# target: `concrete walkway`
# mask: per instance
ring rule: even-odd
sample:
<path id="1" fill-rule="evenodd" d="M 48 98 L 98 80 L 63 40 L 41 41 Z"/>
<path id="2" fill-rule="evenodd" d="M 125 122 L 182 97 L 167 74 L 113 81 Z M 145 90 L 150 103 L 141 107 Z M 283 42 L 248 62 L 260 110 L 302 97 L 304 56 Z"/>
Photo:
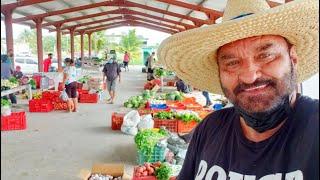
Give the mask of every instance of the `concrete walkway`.
<path id="1" fill-rule="evenodd" d="M 130 67 L 130 72 L 122 72 L 122 81 L 118 86 L 118 95 L 115 104 L 111 105 L 107 104 L 80 104 L 80 111 L 77 113 L 67 113 L 63 111 L 55 111 L 48 113 L 28 113 L 27 101 L 20 101 L 23 105 L 18 105 L 27 110 L 27 130 L 21 131 L 9 131 L 1 132 L 1 178 L 11 180 L 45 180 L 73 180 L 77 179 L 81 169 L 91 169 L 92 165 L 97 162 L 106 163 L 120 162 L 125 164 L 127 173 L 132 175 L 132 168 L 136 163 L 136 151 L 133 137 L 120 132 L 111 130 L 111 114 L 123 106 L 123 102 L 131 96 L 139 94 L 143 90 L 143 86 L 146 80 L 146 74 L 141 72 L 141 67 Z"/>

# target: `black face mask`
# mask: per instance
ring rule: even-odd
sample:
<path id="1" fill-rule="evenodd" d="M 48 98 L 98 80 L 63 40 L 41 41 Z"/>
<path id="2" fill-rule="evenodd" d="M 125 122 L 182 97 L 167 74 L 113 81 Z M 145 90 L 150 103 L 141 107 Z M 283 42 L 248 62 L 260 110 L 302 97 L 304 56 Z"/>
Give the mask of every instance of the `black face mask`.
<path id="1" fill-rule="evenodd" d="M 269 112 L 255 113 L 248 113 L 244 110 L 236 105 L 234 106 L 237 111 L 243 118 L 246 124 L 254 129 L 258 132 L 261 133 L 274 128 L 276 127 L 287 118 L 288 118 L 291 113 L 291 110 L 289 96 L 286 96 L 283 100 L 278 106 L 278 107 L 273 110 Z"/>

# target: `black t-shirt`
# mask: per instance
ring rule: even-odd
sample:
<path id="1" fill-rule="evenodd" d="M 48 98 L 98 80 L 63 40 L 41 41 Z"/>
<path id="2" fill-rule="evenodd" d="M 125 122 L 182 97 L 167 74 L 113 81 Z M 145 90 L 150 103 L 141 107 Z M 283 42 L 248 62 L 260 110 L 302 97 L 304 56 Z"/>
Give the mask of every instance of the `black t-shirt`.
<path id="1" fill-rule="evenodd" d="M 108 81 L 112 81 L 116 79 L 120 74 L 121 70 L 120 67 L 117 62 L 112 62 L 114 63 L 106 63 L 104 66 L 103 70 L 102 70 L 105 75 L 106 76 Z"/>
<path id="2" fill-rule="evenodd" d="M 178 178 L 180 180 L 209 180 L 214 179 L 223 180 L 227 179 L 234 180 L 318 180 L 319 177 L 319 101 L 303 96 L 297 96 L 297 100 L 293 112 L 280 129 L 271 137 L 263 141 L 256 143 L 249 140 L 243 134 L 240 124 L 239 115 L 233 107 L 220 110 L 211 114 L 202 122 L 198 126 L 195 130 L 191 141 L 183 167 Z"/>

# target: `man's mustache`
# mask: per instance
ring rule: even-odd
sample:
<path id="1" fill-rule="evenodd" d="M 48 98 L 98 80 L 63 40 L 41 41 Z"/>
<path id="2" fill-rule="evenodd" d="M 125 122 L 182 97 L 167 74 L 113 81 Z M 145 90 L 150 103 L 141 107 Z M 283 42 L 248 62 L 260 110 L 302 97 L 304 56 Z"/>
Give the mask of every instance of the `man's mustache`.
<path id="1" fill-rule="evenodd" d="M 247 89 L 248 89 L 264 85 L 268 85 L 274 87 L 276 87 L 276 82 L 274 80 L 270 79 L 258 79 L 253 83 L 249 84 L 243 83 L 239 83 L 233 91 L 234 94 L 237 95 L 242 92 L 246 90 Z"/>

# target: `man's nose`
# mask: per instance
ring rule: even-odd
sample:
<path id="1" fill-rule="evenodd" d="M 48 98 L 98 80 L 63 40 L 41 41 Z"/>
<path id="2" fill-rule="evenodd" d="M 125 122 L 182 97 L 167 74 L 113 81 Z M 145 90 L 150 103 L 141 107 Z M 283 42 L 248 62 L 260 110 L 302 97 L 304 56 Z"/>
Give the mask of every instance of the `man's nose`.
<path id="1" fill-rule="evenodd" d="M 250 84 L 254 83 L 256 80 L 257 79 L 261 77 L 261 72 L 259 67 L 252 63 L 247 63 L 247 64 L 242 70 L 239 74 L 239 80 L 243 82 L 243 83 Z"/>

